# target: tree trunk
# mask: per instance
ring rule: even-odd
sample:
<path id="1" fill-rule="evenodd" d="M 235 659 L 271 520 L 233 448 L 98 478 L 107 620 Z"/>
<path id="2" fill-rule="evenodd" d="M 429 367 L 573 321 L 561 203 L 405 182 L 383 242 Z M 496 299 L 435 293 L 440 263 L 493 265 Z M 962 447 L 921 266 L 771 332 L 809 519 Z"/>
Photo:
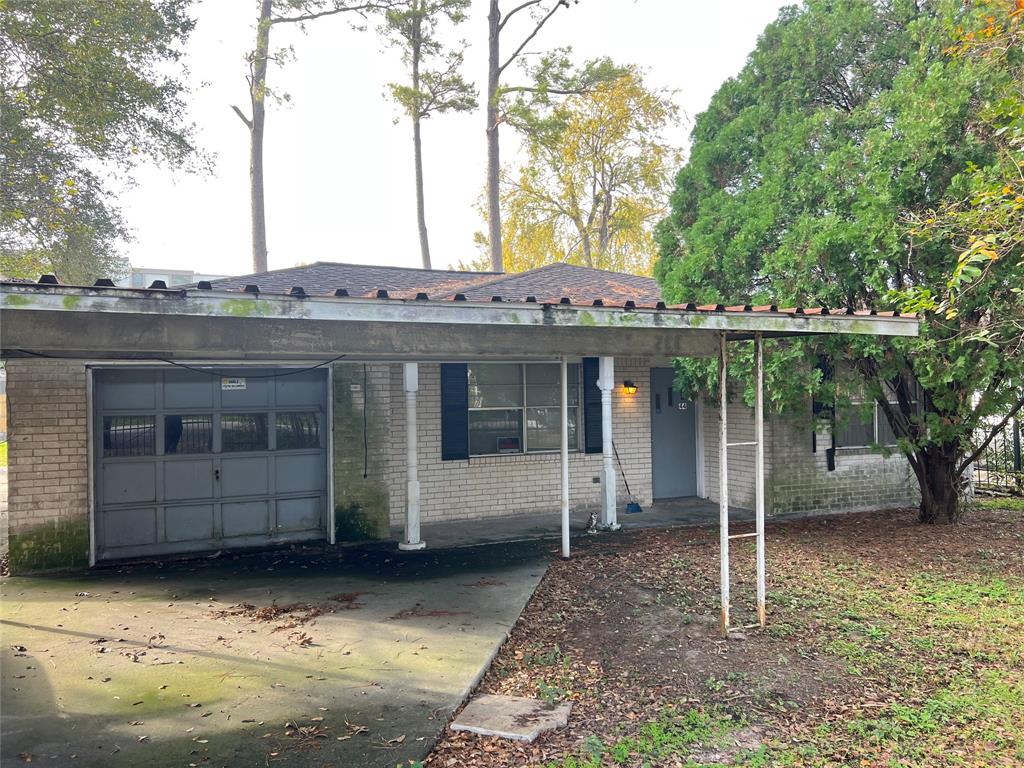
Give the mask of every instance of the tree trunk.
<path id="1" fill-rule="evenodd" d="M 255 48 L 250 92 L 252 111 L 250 130 L 250 182 L 253 272 L 263 272 L 268 270 L 268 257 L 266 237 L 263 156 L 265 113 L 265 98 L 271 18 L 273 0 L 262 0 Z"/>
<path id="2" fill-rule="evenodd" d="M 921 500 L 919 510 L 919 521 L 923 523 L 934 523 L 939 522 L 954 523 L 960 521 L 962 514 L 960 502 L 960 492 L 963 478 L 956 472 L 960 454 L 955 443 L 945 443 L 937 445 L 930 445 L 915 452 L 913 466 L 918 479 L 921 492 Z"/>
<path id="3" fill-rule="evenodd" d="M 426 222 L 421 135 L 421 117 L 419 100 L 417 96 L 415 109 L 412 114 L 414 151 L 415 181 L 417 204 L 417 220 L 421 252 L 422 265 L 424 269 L 431 269 L 431 260 Z M 414 19 L 414 24 L 411 57 L 413 90 L 418 94 L 420 86 L 420 77 L 419 70 L 421 54 L 421 28 L 422 16 L 416 15 Z M 414 6 L 414 12 L 419 9 Z"/>
<path id="4" fill-rule="evenodd" d="M 499 29 L 500 17 L 499 0 L 490 0 L 490 9 L 488 17 L 489 31 L 489 45 L 486 112 L 487 162 L 486 194 L 487 200 L 488 232 L 489 251 L 492 271 L 503 272 L 502 231 L 500 200 L 499 112 L 498 95 L 500 77 L 499 44 Z"/>

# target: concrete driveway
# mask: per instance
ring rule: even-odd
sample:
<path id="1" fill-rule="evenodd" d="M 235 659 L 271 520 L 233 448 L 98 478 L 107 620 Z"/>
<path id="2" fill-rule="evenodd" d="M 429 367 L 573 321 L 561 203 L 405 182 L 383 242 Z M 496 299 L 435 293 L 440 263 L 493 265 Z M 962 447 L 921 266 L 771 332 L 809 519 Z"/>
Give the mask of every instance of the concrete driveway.
<path id="1" fill-rule="evenodd" d="M 391 766 L 424 757 L 451 714 L 481 675 L 540 580 L 552 551 L 548 543 L 530 543 L 399 554 L 389 547 L 325 553 L 267 553 L 44 576 L 6 578 L 0 583 L 2 645 L 2 764 L 109 766 Z"/>

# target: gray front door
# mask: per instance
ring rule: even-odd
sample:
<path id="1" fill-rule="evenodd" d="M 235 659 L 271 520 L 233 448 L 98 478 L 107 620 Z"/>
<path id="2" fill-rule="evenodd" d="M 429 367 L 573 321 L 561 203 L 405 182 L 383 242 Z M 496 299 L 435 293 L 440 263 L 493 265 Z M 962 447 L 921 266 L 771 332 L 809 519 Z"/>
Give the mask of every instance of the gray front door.
<path id="1" fill-rule="evenodd" d="M 651 369 L 651 423 L 652 441 L 653 495 L 654 499 L 664 499 L 697 495 L 696 474 L 696 425 L 694 403 L 683 399 L 674 386 L 675 370 L 668 368 Z"/>
<path id="2" fill-rule="evenodd" d="M 95 371 L 94 457 L 96 510 L 95 527 L 97 559 L 109 559 L 259 545 L 324 537 L 327 523 L 327 470 L 326 371 L 301 371 L 283 376 L 289 369 L 242 369 L 205 372 L 182 369 L 120 368 Z"/>

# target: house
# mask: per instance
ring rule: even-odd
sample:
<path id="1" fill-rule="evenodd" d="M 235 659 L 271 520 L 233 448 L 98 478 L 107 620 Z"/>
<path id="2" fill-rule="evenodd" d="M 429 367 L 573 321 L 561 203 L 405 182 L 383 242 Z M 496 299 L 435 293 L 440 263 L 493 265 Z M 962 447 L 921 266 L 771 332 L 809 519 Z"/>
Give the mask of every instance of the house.
<path id="1" fill-rule="evenodd" d="M 627 485 L 641 503 L 690 496 L 776 513 L 866 509 L 907 503 L 913 499 L 913 480 L 904 459 L 875 453 L 866 424 L 826 458 L 827 435 L 813 436 L 810 402 L 805 419 L 765 418 L 720 392 L 715 402 L 727 402 L 725 420 L 717 406 L 683 400 L 673 385 L 673 357 L 726 355 L 727 344 L 771 337 L 832 333 L 914 336 L 919 331 L 916 318 L 864 310 L 666 305 L 654 280 L 558 263 L 516 275 L 320 263 L 182 287 L 120 288 L 105 280 L 88 287 L 63 286 L 54 278 L 0 285 L 0 319 L 10 402 L 10 562 L 13 571 L 299 541 L 386 537 L 393 526 L 403 528 L 402 549 L 422 548 L 422 523 L 562 513 L 567 555 L 569 508 L 597 509 L 604 528 L 616 528 Z"/>

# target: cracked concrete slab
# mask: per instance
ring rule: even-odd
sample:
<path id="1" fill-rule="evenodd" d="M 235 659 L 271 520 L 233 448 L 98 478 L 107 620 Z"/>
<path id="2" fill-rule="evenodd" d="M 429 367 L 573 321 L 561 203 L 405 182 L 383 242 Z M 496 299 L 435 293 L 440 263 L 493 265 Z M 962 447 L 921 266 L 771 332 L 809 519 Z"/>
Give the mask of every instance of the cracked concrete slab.
<path id="1" fill-rule="evenodd" d="M 571 709 L 571 702 L 555 705 L 536 699 L 501 695 L 483 694 L 470 701 L 449 727 L 454 731 L 464 731 L 487 736 L 494 736 L 531 743 L 544 732 L 566 727 Z"/>

